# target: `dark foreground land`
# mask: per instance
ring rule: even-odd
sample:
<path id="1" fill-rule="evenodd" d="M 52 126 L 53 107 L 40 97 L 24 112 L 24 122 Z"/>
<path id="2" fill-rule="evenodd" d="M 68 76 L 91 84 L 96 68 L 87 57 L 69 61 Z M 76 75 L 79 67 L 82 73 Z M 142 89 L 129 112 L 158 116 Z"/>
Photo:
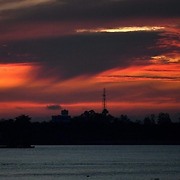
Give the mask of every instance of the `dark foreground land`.
<path id="1" fill-rule="evenodd" d="M 32 144 L 37 145 L 50 145 L 73 144 L 166 144 L 173 145 L 177 144 L 180 145 L 180 123 L 172 123 L 167 117 L 169 116 L 164 116 L 160 117 L 156 123 L 152 117 L 146 117 L 143 122 L 133 122 L 128 119 L 127 116 L 123 115 L 119 118 L 116 118 L 110 115 L 99 114 L 92 112 L 87 112 L 80 116 L 72 118 L 70 122 L 51 122 L 53 121 L 45 122 L 30 122 L 31 117 L 24 115 L 20 116 L 12 120 L 4 120 L 0 121 L 0 147 L 27 147 Z"/>

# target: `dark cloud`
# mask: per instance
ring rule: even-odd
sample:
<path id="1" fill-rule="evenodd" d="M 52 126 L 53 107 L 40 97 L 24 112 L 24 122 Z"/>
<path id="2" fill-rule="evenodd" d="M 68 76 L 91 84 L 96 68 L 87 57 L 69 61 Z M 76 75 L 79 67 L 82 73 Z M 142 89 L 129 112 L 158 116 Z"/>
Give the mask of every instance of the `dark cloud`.
<path id="1" fill-rule="evenodd" d="M 141 0 L 130 0 L 122 1 L 102 0 L 98 1 L 86 0 L 68 0 L 60 1 L 52 1 L 35 6 L 31 7 L 27 7 L 25 12 L 24 9 L 6 11 L 2 14 L 6 15 L 11 16 L 12 19 L 18 19 L 18 21 L 52 21 L 59 20 L 57 21 L 72 20 L 91 20 L 106 19 L 130 17 L 132 18 L 139 17 L 178 17 L 180 14 L 179 8 L 180 4 L 180 0 L 145 0 L 147 1 Z"/>
<path id="2" fill-rule="evenodd" d="M 63 108 L 59 105 L 48 105 L 46 108 L 50 110 L 61 110 Z"/>
<path id="3" fill-rule="evenodd" d="M 156 32 L 133 32 L 131 33 L 104 33 L 84 35 L 69 36 L 57 38 L 41 39 L 18 41 L 8 43 L 8 47 L 4 47 L 0 48 L 1 54 L 1 62 L 6 63 L 15 63 L 30 62 L 34 62 L 42 64 L 45 67 L 39 75 L 42 77 L 47 77 L 54 76 L 58 78 L 69 78 L 81 75 L 85 75 L 99 73 L 105 70 L 117 67 L 125 67 L 133 63 L 136 58 L 142 58 L 141 64 L 147 63 L 144 59 L 144 57 L 148 57 L 155 56 L 159 50 L 155 49 L 148 49 L 149 46 L 153 46 L 159 37 Z M 26 53 L 27 57 L 23 55 Z"/>

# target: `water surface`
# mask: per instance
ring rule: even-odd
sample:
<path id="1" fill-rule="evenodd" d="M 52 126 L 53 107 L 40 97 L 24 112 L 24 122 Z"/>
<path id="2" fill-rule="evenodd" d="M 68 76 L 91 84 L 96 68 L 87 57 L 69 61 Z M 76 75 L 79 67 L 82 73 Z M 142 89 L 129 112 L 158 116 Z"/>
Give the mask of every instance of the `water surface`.
<path id="1" fill-rule="evenodd" d="M 146 146 L 139 145 L 129 145 L 121 146 L 123 145 L 113 146 L 89 146 L 37 146 L 33 149 L 0 149 L 0 180 L 72 180 L 81 180 L 85 179 L 98 180 L 100 179 L 105 180 L 152 180 L 159 178 L 159 180 L 180 180 L 180 146 L 154 146 L 150 145 Z"/>

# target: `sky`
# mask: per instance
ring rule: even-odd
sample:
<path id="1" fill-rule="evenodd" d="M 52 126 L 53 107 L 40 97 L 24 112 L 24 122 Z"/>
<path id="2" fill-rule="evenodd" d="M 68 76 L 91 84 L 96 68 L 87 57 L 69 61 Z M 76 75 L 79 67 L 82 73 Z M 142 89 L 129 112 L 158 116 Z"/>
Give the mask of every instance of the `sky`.
<path id="1" fill-rule="evenodd" d="M 51 115 L 59 114 L 62 109 L 68 109 L 70 114 L 74 116 L 82 114 L 84 111 L 93 109 L 97 112 L 102 112 L 102 99 L 103 89 L 106 88 L 107 102 L 107 108 L 110 114 L 117 117 L 123 114 L 136 118 L 144 117 L 152 113 L 157 114 L 161 112 L 167 112 L 176 120 L 180 115 L 180 12 L 179 10 L 180 4 L 179 0 L 73 0 L 0 0 L 0 118 L 12 118 L 22 114 L 26 114 L 30 116 L 35 120 L 50 119 Z"/>

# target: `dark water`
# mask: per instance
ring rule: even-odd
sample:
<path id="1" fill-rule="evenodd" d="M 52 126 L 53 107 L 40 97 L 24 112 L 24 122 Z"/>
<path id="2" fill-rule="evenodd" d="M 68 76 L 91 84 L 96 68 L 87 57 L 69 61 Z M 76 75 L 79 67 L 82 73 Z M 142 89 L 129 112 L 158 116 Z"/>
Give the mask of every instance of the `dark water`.
<path id="1" fill-rule="evenodd" d="M 0 180 L 81 180 L 85 179 L 96 180 L 153 180 L 157 179 L 162 180 L 180 180 L 180 146 L 154 146 L 148 145 L 150 146 L 38 146 L 34 149 L 0 149 Z"/>

